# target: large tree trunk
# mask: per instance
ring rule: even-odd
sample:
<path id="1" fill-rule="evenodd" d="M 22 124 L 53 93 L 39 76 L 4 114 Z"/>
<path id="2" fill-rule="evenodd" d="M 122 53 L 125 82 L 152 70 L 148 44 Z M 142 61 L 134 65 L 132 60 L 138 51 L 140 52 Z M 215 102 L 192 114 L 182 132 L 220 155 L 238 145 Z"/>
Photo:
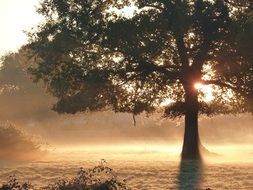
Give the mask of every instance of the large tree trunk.
<path id="1" fill-rule="evenodd" d="M 196 89 L 195 90 L 193 86 L 191 86 L 185 89 L 186 94 L 185 99 L 186 108 L 185 117 L 185 127 L 184 138 L 182 154 L 182 159 L 185 160 L 197 160 L 201 159 L 200 151 L 199 147 L 200 143 L 199 141 L 198 124 L 198 93 Z"/>

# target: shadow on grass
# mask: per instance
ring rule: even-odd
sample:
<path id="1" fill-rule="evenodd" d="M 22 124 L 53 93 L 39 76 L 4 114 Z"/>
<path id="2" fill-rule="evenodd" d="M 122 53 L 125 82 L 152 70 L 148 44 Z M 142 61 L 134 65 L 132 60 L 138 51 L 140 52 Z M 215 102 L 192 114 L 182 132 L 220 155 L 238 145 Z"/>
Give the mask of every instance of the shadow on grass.
<path id="1" fill-rule="evenodd" d="M 178 190 L 192 190 L 199 189 L 200 183 L 202 178 L 203 170 L 203 162 L 199 160 L 198 161 L 194 161 L 182 160 L 180 164 L 178 179 Z"/>

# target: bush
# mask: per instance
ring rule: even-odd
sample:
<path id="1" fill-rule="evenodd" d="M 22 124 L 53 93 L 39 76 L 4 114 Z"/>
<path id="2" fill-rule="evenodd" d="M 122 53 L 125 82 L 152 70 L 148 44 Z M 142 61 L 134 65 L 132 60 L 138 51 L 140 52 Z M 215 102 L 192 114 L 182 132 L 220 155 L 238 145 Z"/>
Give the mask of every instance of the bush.
<path id="1" fill-rule="evenodd" d="M 80 170 L 77 174 L 77 176 L 70 180 L 66 180 L 64 179 L 60 180 L 56 183 L 48 186 L 43 189 L 46 190 L 129 190 L 124 179 L 122 182 L 118 180 L 117 176 L 111 168 L 107 166 L 105 160 L 102 160 L 100 164 L 91 169 L 86 169 L 80 168 Z"/>
<path id="2" fill-rule="evenodd" d="M 33 188 L 31 184 L 26 182 L 25 183 L 21 183 L 17 181 L 17 180 L 14 176 L 10 176 L 10 180 L 5 184 L 2 185 L 2 187 L 0 187 L 0 190 L 32 190 Z"/>
<path id="3" fill-rule="evenodd" d="M 41 147 L 39 143 L 34 141 L 31 137 L 27 135 L 22 131 L 13 125 L 11 124 L 0 124 L 0 151 L 1 149 L 0 155 L 0 159 L 5 159 L 10 160 L 17 159 L 21 160 L 26 159 L 32 159 L 42 155 Z"/>
<path id="4" fill-rule="evenodd" d="M 81 168 L 80 169 L 76 176 L 71 179 L 62 179 L 53 184 L 51 184 L 47 186 L 42 188 L 42 190 L 129 190 L 131 189 L 127 187 L 125 180 L 121 181 L 119 180 L 117 176 L 111 168 L 107 166 L 105 161 L 103 159 L 100 164 L 91 169 L 87 169 Z M 1 187 L 0 186 L 0 190 L 34 190 L 33 186 L 29 183 L 19 183 L 16 178 L 12 177 L 9 182 L 8 182 Z"/>

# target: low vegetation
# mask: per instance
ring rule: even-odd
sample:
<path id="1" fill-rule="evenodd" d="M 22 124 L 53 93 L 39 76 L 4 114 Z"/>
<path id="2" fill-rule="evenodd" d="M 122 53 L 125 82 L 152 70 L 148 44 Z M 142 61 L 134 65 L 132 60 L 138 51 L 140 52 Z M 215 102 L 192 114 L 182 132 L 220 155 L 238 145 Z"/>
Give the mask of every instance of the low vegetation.
<path id="1" fill-rule="evenodd" d="M 39 142 L 37 142 L 31 137 L 23 132 L 22 130 L 11 124 L 0 124 L 0 151 L 1 149 L 0 156 L 0 160 L 24 160 L 38 158 L 38 157 L 43 155 L 44 152 L 41 150 L 41 146 Z"/>
<path id="2" fill-rule="evenodd" d="M 115 173 L 111 168 L 107 166 L 105 161 L 103 160 L 102 159 L 101 163 L 93 168 L 89 169 L 80 168 L 80 169 L 76 176 L 70 179 L 62 179 L 53 184 L 51 184 L 45 187 L 41 188 L 41 190 L 130 190 L 130 189 L 126 184 L 126 180 L 120 181 Z M 9 181 L 1 186 L 0 190 L 32 190 L 36 189 L 29 183 L 19 183 L 15 177 L 11 177 Z"/>

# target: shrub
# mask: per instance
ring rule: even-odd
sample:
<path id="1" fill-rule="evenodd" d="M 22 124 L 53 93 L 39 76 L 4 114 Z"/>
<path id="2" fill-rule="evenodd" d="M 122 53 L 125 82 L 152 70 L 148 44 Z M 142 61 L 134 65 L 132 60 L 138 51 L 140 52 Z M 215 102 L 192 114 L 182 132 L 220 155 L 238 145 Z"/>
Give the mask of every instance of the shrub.
<path id="1" fill-rule="evenodd" d="M 14 176 L 10 176 L 10 180 L 5 184 L 2 185 L 2 187 L 0 187 L 0 190 L 32 190 L 33 188 L 33 187 L 30 183 L 24 182 L 25 183 L 18 182 L 16 178 Z"/>
<path id="2" fill-rule="evenodd" d="M 41 190 L 130 190 L 130 188 L 126 186 L 126 181 L 124 180 L 120 181 L 115 173 L 111 168 L 107 166 L 105 160 L 102 160 L 101 163 L 93 168 L 89 169 L 80 168 L 80 169 L 76 176 L 70 179 L 63 179 L 59 180 L 56 182 L 45 187 L 41 188 Z M 16 178 L 12 176 L 8 183 L 2 185 L 2 187 L 0 187 L 0 190 L 34 190 L 34 188 L 31 184 L 26 182 L 22 183 L 18 182 Z"/>
<path id="3" fill-rule="evenodd" d="M 29 136 L 15 126 L 11 124 L 0 124 L 0 151 L 1 149 L 0 155 L 0 159 L 6 159 L 10 160 L 17 159 L 31 159 L 35 158 L 43 153 L 41 150 L 41 147 L 39 143 L 34 141 L 33 138 Z"/>
<path id="4" fill-rule="evenodd" d="M 52 184 L 44 188 L 44 190 L 127 190 L 131 189 L 127 187 L 125 180 L 122 181 L 118 180 L 117 176 L 111 168 L 107 166 L 105 160 L 102 160 L 100 164 L 91 169 L 86 169 L 80 168 L 79 172 L 78 172 L 76 177 L 75 177 L 70 180 L 66 180 L 64 179 L 60 180 L 54 184 Z"/>

